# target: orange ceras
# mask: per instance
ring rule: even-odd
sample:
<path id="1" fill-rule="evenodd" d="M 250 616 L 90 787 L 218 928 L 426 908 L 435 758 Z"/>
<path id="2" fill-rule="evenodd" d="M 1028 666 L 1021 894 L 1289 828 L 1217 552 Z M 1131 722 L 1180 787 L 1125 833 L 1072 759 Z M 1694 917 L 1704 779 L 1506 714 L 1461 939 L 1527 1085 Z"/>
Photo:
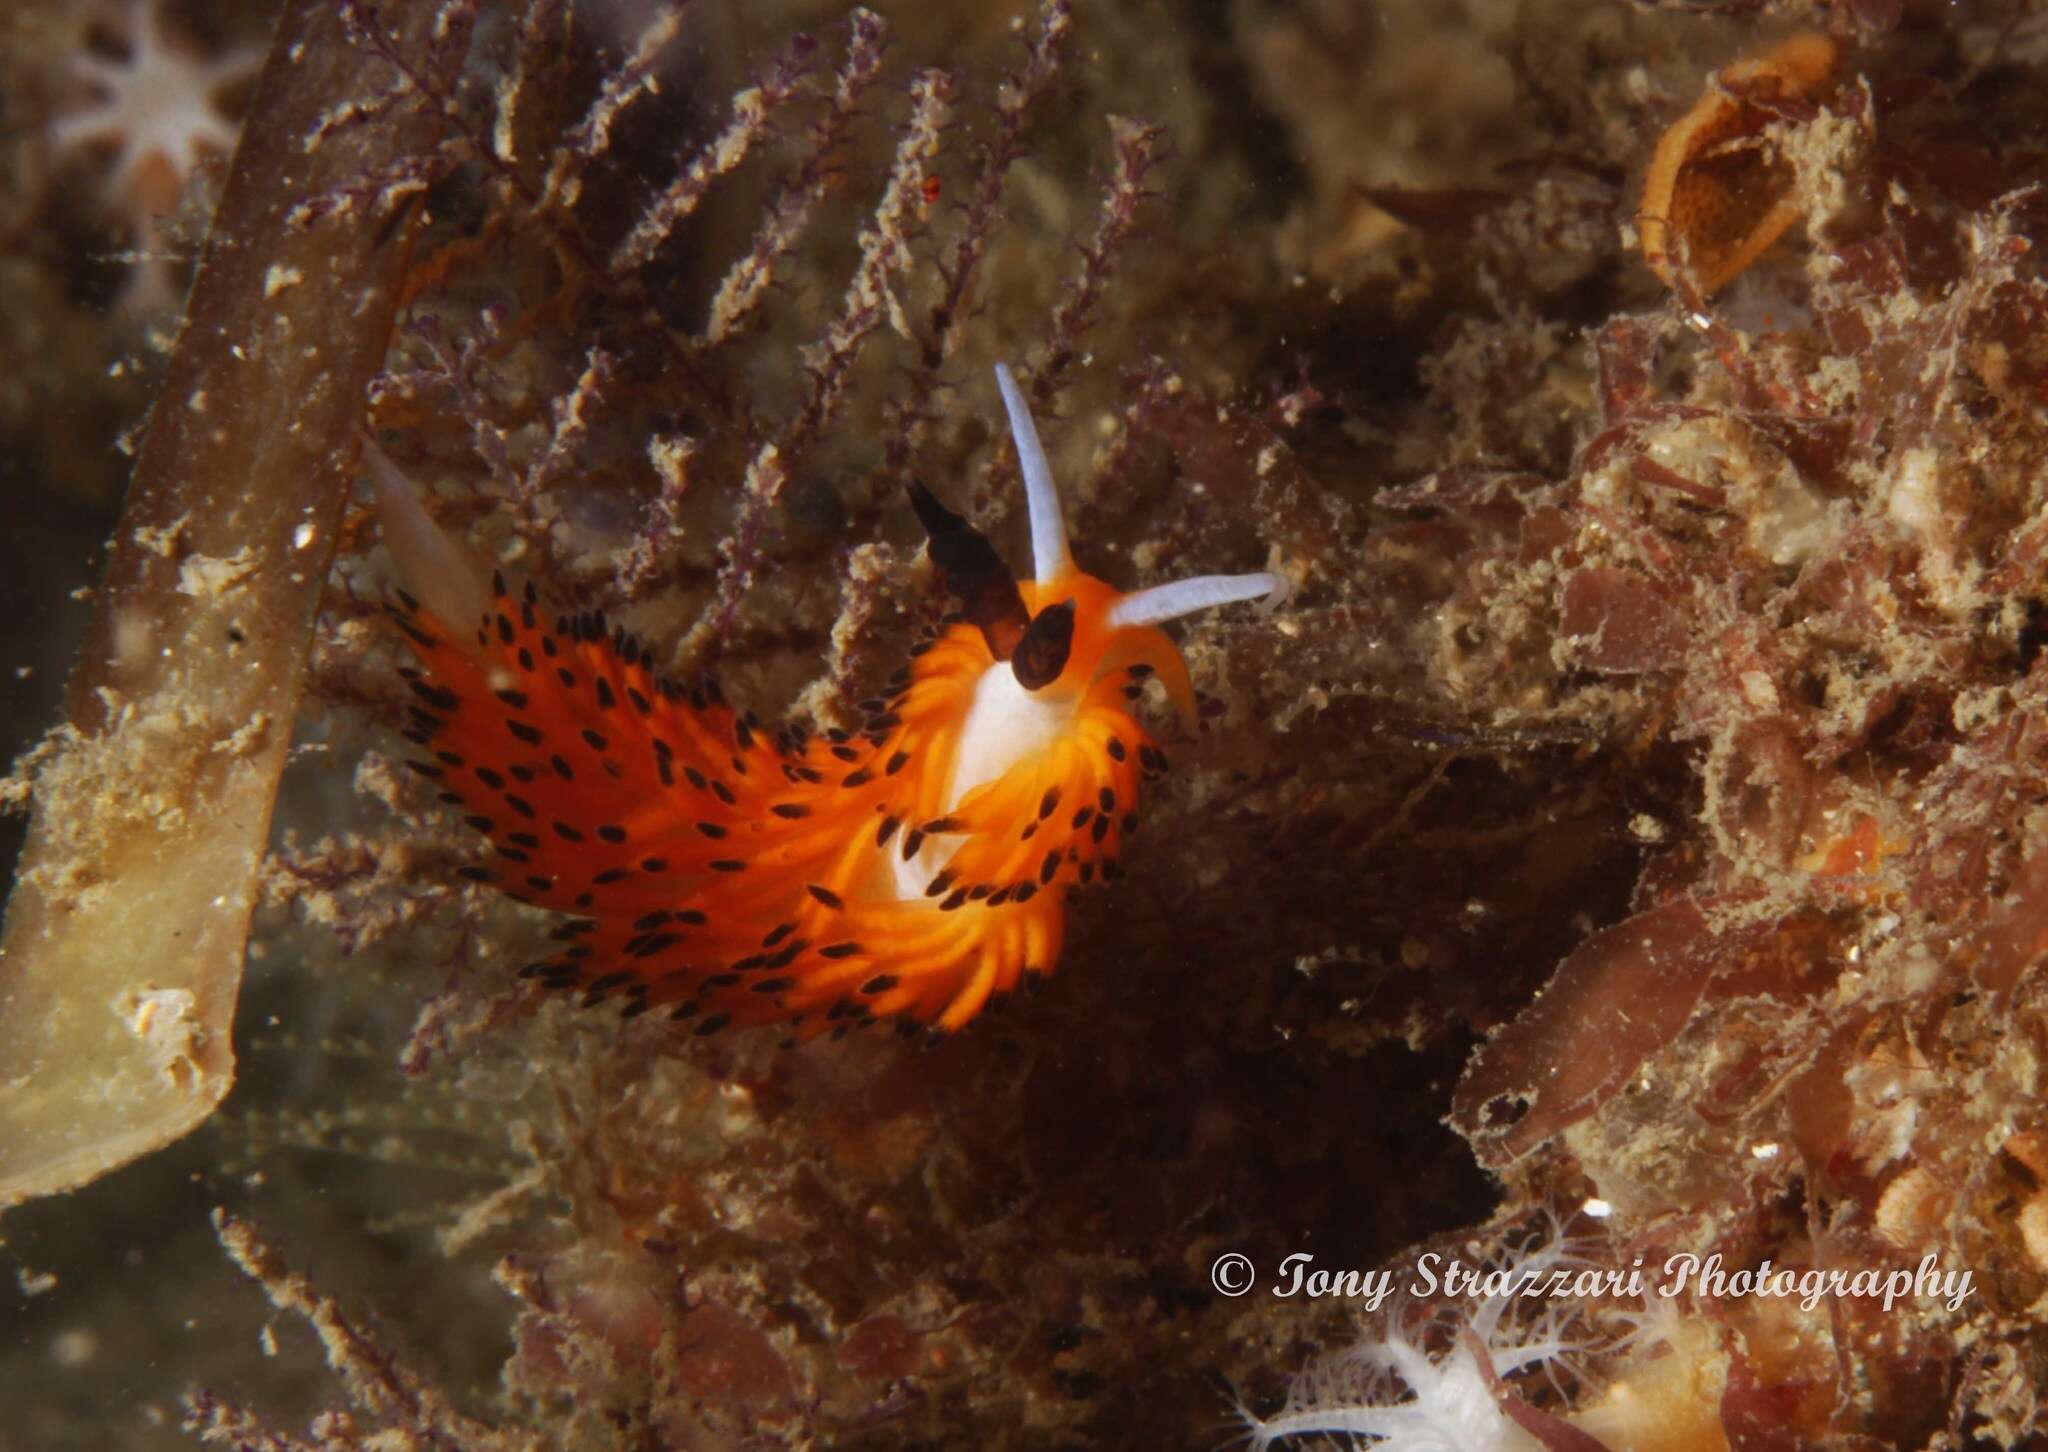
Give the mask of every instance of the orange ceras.
<path id="1" fill-rule="evenodd" d="M 1185 716 L 1194 705 L 1186 667 L 1158 623 L 1211 606 L 1278 595 L 1284 583 L 1271 573 L 1197 577 L 1124 593 L 1074 567 L 1044 451 L 1014 380 L 998 368 L 1029 501 L 1035 578 L 1015 581 L 987 540 L 918 484 L 909 489 L 934 561 L 965 615 L 919 647 L 849 732 L 767 731 L 704 684 L 686 688 L 660 675 L 647 648 L 596 613 L 547 611 L 533 586 L 483 585 L 387 459 L 367 448 L 384 534 L 410 589 L 391 610 L 422 666 L 405 672 L 415 698 L 406 733 L 428 756 L 411 764 L 492 843 L 490 856 L 463 874 L 569 918 L 554 931 L 558 955 L 523 971 L 547 986 L 623 1002 L 628 1016 L 659 1007 L 705 1034 L 732 1025 L 788 1022 L 798 1038 L 868 1026 L 884 1018 L 951 1031 L 992 1000 L 1053 970 L 1061 950 L 1067 894 L 1111 873 L 1145 779 L 1165 766 L 1134 707 L 1154 674 Z"/>
<path id="2" fill-rule="evenodd" d="M 1841 52 L 1836 40 L 1815 32 L 1790 37 L 1761 55 L 1729 65 L 1716 76 L 1695 106 L 1660 138 L 1647 173 L 1637 222 L 1643 260 L 1674 291 L 1687 281 L 1702 297 L 1718 290 L 1766 251 L 1802 214 L 1792 171 L 1760 134 L 1784 104 L 1810 96 L 1832 76 Z"/>

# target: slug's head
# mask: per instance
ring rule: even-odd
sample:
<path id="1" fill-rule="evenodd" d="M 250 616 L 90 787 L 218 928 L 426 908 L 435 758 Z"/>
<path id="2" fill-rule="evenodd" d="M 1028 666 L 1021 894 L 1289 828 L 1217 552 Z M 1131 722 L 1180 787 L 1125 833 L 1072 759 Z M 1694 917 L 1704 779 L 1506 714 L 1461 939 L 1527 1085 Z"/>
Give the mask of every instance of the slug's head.
<path id="1" fill-rule="evenodd" d="M 1012 429 L 1027 496 L 1035 578 L 1015 581 L 988 540 L 918 483 L 910 484 L 911 501 L 929 537 L 929 553 L 951 590 L 963 601 L 965 618 L 981 632 L 1000 669 L 1006 665 L 1024 691 L 1048 700 L 1077 699 L 1100 676 L 1136 665 L 1151 665 L 1184 717 L 1192 717 L 1192 693 L 1179 652 L 1157 624 L 1205 608 L 1240 601 L 1273 599 L 1285 593 L 1286 581 L 1271 572 L 1195 577 L 1125 593 L 1075 567 L 1047 458 L 1025 402 L 1007 365 L 997 364 L 996 373 Z"/>

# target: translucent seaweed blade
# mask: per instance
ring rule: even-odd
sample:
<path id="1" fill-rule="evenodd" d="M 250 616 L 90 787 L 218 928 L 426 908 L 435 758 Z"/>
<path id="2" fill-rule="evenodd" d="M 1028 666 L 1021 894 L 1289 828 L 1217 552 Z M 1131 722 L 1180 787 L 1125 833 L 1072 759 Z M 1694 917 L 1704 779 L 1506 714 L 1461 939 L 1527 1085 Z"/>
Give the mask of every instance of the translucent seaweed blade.
<path id="1" fill-rule="evenodd" d="M 1112 607 L 1107 618 L 1112 628 L 1154 624 L 1209 608 L 1242 601 L 1266 599 L 1283 595 L 1287 587 L 1284 578 L 1267 571 L 1244 574 L 1200 576 L 1150 587 L 1125 596 Z"/>
<path id="2" fill-rule="evenodd" d="M 348 499 L 363 390 L 384 359 L 411 240 L 375 207 L 344 208 L 309 227 L 292 220 L 307 196 L 329 196 L 432 146 L 429 116 L 347 129 L 308 154 L 300 140 L 361 91 L 364 60 L 331 0 L 289 0 L 249 108 L 254 117 L 233 158 L 112 546 L 90 636 L 71 680 L 68 727 L 38 772 L 35 814 L 0 936 L 0 1206 L 78 1186 L 183 1134 L 211 1114 L 233 1081 L 234 1014 L 275 800 L 308 667 L 314 620 Z M 397 44 L 424 51 L 433 8 L 411 8 Z M 279 288 L 281 274 L 310 281 Z"/>
<path id="3" fill-rule="evenodd" d="M 1049 463 L 1027 405 L 1007 364 L 997 363 L 995 371 L 1011 426 L 1026 490 L 1031 530 L 1034 574 L 1040 584 L 1051 584 L 1072 569 L 1071 558 L 1059 500 Z"/>

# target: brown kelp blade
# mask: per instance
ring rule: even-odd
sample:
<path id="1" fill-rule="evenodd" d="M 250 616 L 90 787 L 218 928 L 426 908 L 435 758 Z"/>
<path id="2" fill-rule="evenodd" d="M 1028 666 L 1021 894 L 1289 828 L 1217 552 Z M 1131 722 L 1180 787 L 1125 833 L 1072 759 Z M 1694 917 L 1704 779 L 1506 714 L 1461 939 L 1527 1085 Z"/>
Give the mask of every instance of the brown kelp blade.
<path id="1" fill-rule="evenodd" d="M 378 209 L 343 207 L 309 227 L 290 220 L 295 206 L 387 165 L 420 138 L 407 124 L 364 126 L 329 136 L 309 152 L 303 140 L 332 109 L 382 83 L 346 38 L 332 0 L 291 0 L 277 31 L 229 177 L 120 520 L 89 638 L 70 680 L 68 718 L 38 774 L 35 815 L 0 937 L 0 1206 L 76 1186 L 184 1134 L 214 1110 L 232 1083 L 231 1027 L 259 871 L 305 673 L 314 615 L 352 476 L 360 400 L 387 347 L 403 253 Z M 411 7 L 423 28 L 433 7 Z"/>

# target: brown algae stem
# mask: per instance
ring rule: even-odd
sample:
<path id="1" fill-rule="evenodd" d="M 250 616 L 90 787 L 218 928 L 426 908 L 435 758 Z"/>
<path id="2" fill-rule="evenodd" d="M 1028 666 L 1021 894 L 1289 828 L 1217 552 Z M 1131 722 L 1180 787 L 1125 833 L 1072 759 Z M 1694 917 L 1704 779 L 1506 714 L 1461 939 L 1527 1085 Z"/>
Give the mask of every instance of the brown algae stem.
<path id="1" fill-rule="evenodd" d="M 187 1133 L 219 1104 L 233 1081 L 231 1027 L 262 856 L 309 654 L 312 622 L 351 480 L 361 397 L 387 346 L 404 257 L 387 208 L 337 205 L 310 226 L 290 215 L 307 198 L 339 194 L 390 165 L 421 139 L 402 123 L 355 127 L 305 145 L 323 117 L 364 91 L 365 68 L 330 0 L 292 0 L 280 21 L 232 166 L 114 540 L 90 632 L 69 684 L 68 714 L 36 769 L 35 812 L 0 940 L 0 1206 L 75 1187 Z"/>

